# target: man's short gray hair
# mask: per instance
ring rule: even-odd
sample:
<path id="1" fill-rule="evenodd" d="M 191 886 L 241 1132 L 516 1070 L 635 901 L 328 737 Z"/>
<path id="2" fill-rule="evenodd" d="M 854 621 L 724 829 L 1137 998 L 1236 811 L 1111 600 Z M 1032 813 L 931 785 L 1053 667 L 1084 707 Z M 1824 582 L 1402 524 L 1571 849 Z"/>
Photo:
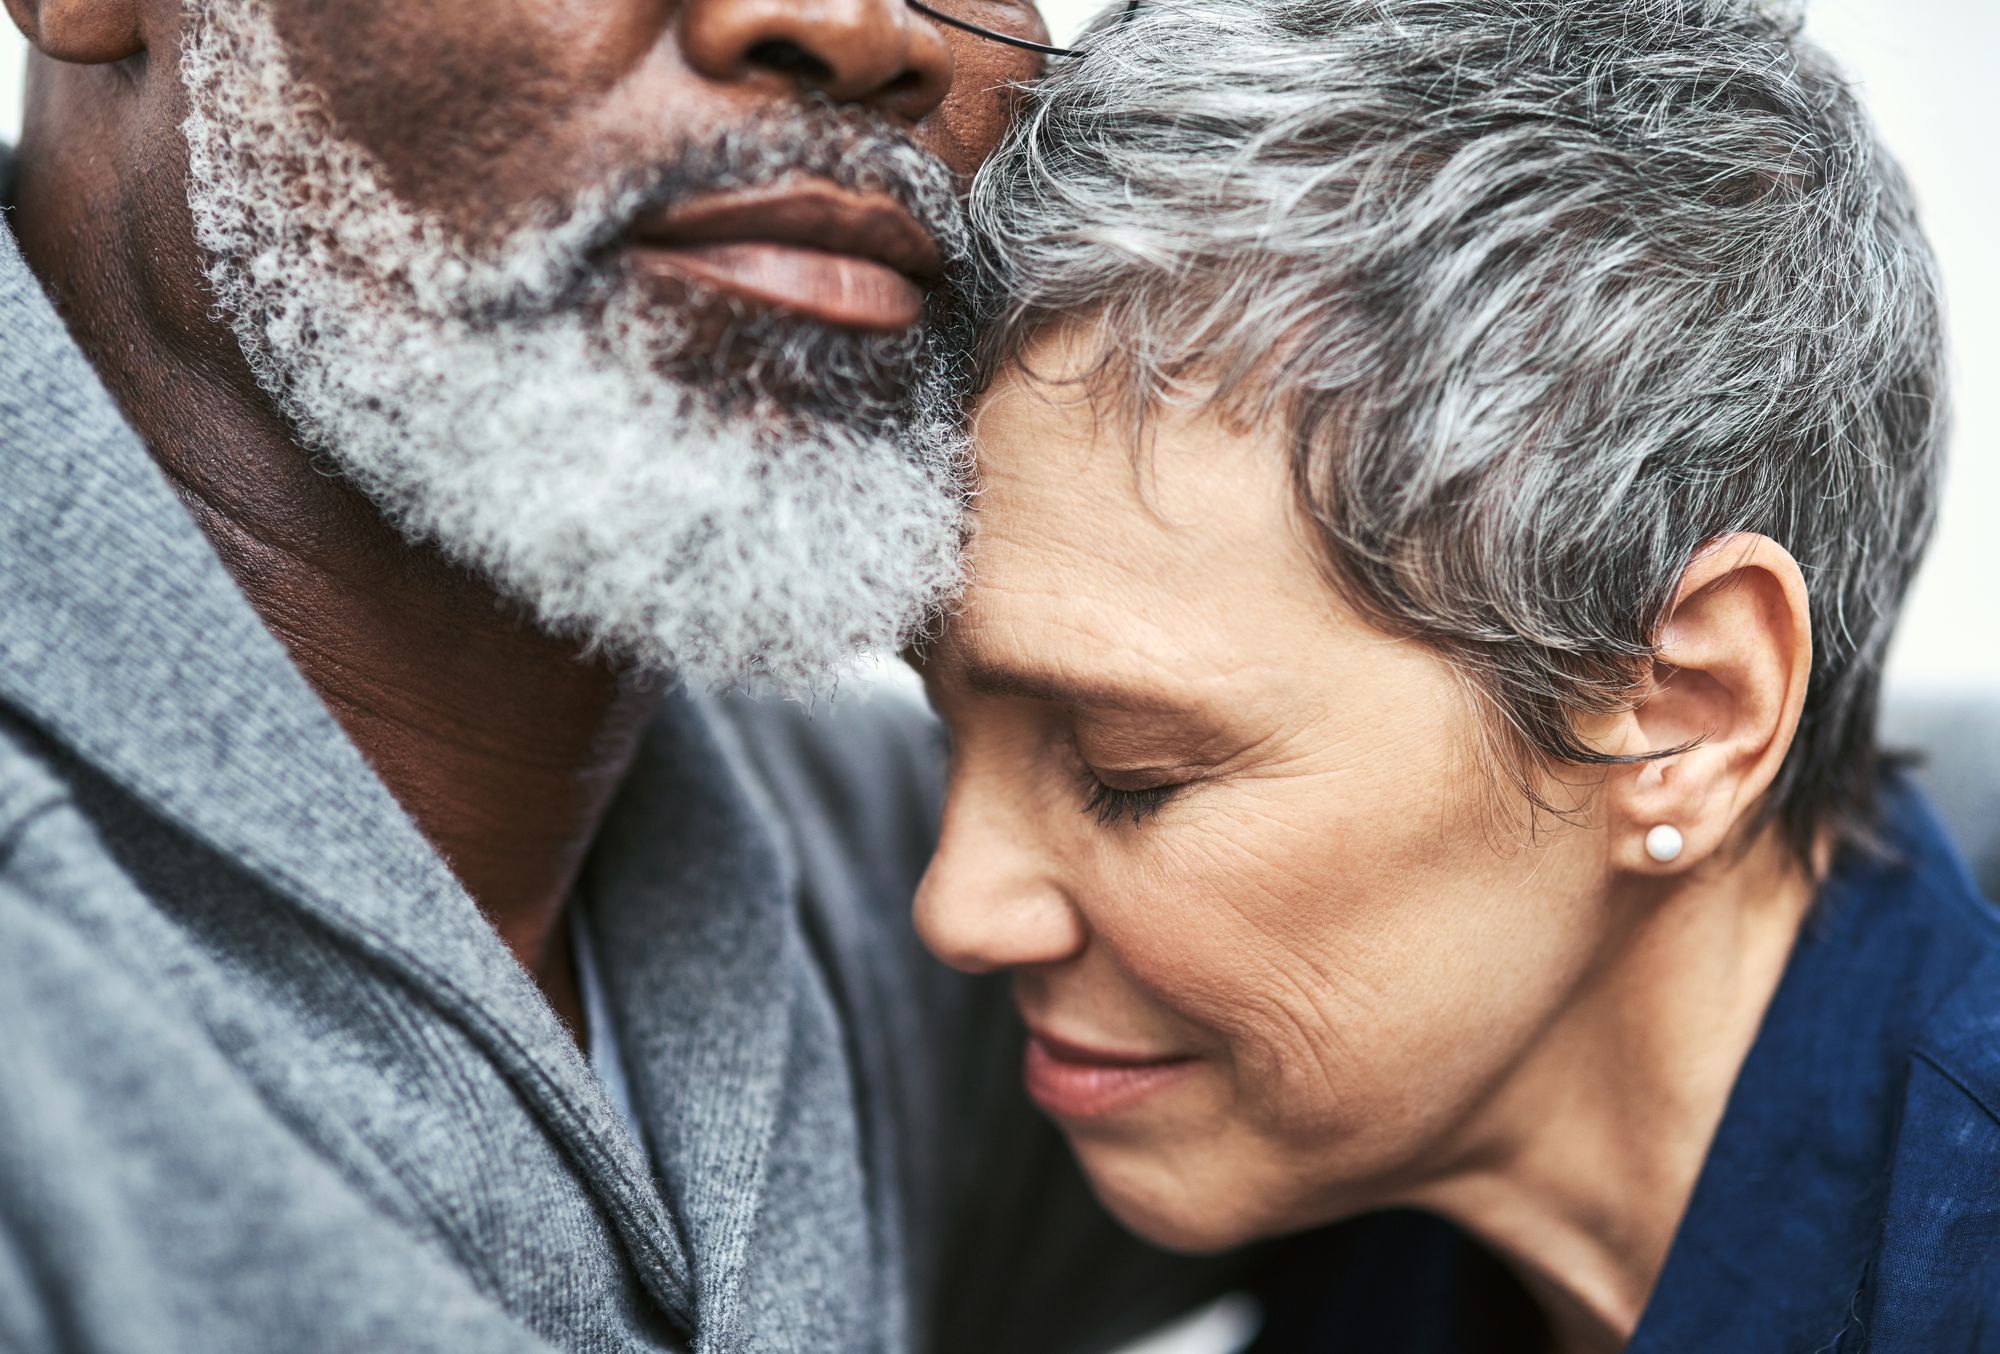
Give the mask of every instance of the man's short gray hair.
<path id="1" fill-rule="evenodd" d="M 1582 743 L 1574 720 L 1630 702 L 1683 572 L 1702 545 L 1734 531 L 1764 532 L 1797 557 L 1811 594 L 1816 652 L 1802 728 L 1765 807 L 1803 854 L 1822 832 L 1867 841 L 1882 760 L 1874 732 L 1883 653 L 1932 522 L 1944 429 L 1944 365 L 1937 275 L 1907 188 L 1846 83 L 1786 12 L 1738 0 L 1167 0 L 1094 25 L 1087 58 L 1058 67 L 1028 96 L 1016 132 L 975 185 L 974 217 L 985 238 L 989 377 L 1047 323 L 1086 318 L 1107 337 L 1098 383 L 1135 415 L 1189 399 L 1243 420 L 1283 419 L 1301 497 L 1317 522 L 1334 585 L 1380 625 L 1430 644 L 1468 676 L 1514 747 L 1562 764 L 1616 762 Z"/>

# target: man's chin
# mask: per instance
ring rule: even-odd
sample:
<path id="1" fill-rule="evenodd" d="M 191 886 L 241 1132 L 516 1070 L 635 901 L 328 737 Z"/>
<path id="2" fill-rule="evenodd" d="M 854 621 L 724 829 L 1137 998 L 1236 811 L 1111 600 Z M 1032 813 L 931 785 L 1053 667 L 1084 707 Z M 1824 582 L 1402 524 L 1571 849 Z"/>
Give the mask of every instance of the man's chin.
<path id="1" fill-rule="evenodd" d="M 892 432 L 912 399 L 912 371 L 924 358 L 927 334 L 923 322 L 898 332 L 878 333 L 851 329 L 698 287 L 644 279 L 622 286 L 620 300 L 602 317 L 617 343 L 633 344 L 648 354 L 652 371 L 677 388 L 698 390 L 709 407 L 796 431 L 819 420 L 840 420 L 877 435 Z"/>
<path id="2" fill-rule="evenodd" d="M 963 458 L 956 428 L 939 420 L 884 435 L 764 401 L 760 413 L 719 409 L 703 390 L 665 400 L 638 392 L 644 378 L 563 364 L 573 349 L 553 349 L 540 361 L 518 348 L 487 364 L 468 352 L 446 370 L 496 370 L 513 380 L 455 390 L 414 372 L 393 405 L 337 398 L 301 421 L 322 431 L 322 450 L 411 537 L 434 545 L 528 609 L 541 627 L 631 670 L 672 673 L 699 685 L 748 686 L 797 694 L 819 689 L 863 651 L 892 651 L 957 588 L 963 495 L 954 475 Z M 376 390 L 391 376 L 358 372 Z"/>

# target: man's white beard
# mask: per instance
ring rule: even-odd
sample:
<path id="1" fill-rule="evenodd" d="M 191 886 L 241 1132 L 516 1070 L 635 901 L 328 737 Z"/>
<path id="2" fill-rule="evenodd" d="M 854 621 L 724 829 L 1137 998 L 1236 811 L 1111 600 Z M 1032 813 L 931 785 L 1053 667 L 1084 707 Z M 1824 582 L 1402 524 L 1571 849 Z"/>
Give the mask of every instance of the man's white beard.
<path id="1" fill-rule="evenodd" d="M 258 0 L 187 0 L 190 202 L 212 285 L 255 375 L 302 443 L 366 493 L 407 537 L 435 545 L 531 609 L 541 626 L 625 663 L 710 683 L 752 682 L 797 691 L 817 686 L 859 650 L 897 645 L 957 586 L 964 447 L 934 325 L 921 336 L 867 339 L 772 317 L 745 317 L 728 347 L 738 360 L 726 369 L 690 333 L 694 317 L 642 305 L 594 254 L 662 184 L 606 184 L 494 247 L 476 247 L 400 200 L 368 153 L 335 134 L 314 95 L 291 77 L 283 46 Z M 798 162 L 861 189 L 889 187 L 958 253 L 963 231 L 944 169 L 905 143 L 828 112 L 815 124 L 768 128 L 710 152 L 701 186 L 774 180 Z"/>

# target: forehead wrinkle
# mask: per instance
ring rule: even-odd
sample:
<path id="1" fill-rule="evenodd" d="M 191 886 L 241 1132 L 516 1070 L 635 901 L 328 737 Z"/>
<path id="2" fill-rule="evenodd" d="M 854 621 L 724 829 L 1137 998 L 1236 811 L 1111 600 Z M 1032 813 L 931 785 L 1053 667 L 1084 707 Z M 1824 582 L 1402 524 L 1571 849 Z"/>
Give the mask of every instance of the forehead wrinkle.
<path id="1" fill-rule="evenodd" d="M 1243 598 L 1268 594 L 1281 561 L 1271 558 L 1267 537 L 1241 529 L 1225 502 L 1205 516 L 1175 522 L 1152 511 L 1128 487 L 1116 498 L 1084 475 L 1012 467 L 1002 475 L 976 511 L 966 609 L 995 622 L 1024 618 L 1055 622 L 1100 646 L 1108 635 L 1180 656 L 1205 636 L 1226 638 L 1236 631 Z M 1311 574 L 1315 597 L 1322 586 Z"/>
<path id="2" fill-rule="evenodd" d="M 1135 668 L 1127 673 L 1087 673 L 1066 656 L 1104 651 L 1108 637 L 1103 627 L 1090 625 L 1060 606 L 1046 611 L 1028 610 L 1022 615 L 994 614 L 989 607 L 962 612 L 944 631 L 929 667 L 950 676 L 978 694 L 1109 710 L 1159 712 L 1183 708 L 1185 702 L 1165 693 L 1159 676 L 1171 676 L 1171 667 L 1151 661 L 1145 665 L 1160 675 L 1154 676 Z M 1121 645 L 1138 658 L 1146 655 Z M 1059 600 L 1063 595 L 1052 592 L 1045 596 Z"/>
<path id="3" fill-rule="evenodd" d="M 1273 706 L 1268 691 L 1243 677 L 1264 665 L 1252 659 L 1219 669 L 1198 668 L 1191 677 L 1185 666 L 1136 650 L 1128 650 L 1133 662 L 1098 670 L 1087 665 L 1106 649 L 1099 635 L 1089 643 L 1023 643 L 1010 625 L 974 621 L 948 629 L 925 672 L 984 696 L 1039 702 L 1089 716 L 1136 715 L 1171 723 L 1182 762 L 1218 769 L 1268 756 L 1288 743 L 1287 728 L 1297 711 Z M 1158 750 L 1136 727 L 1115 723 L 1092 726 L 1098 747 L 1113 748 L 1137 738 L 1134 755 Z M 1321 715 L 1308 716 L 1304 728 L 1318 724 Z"/>

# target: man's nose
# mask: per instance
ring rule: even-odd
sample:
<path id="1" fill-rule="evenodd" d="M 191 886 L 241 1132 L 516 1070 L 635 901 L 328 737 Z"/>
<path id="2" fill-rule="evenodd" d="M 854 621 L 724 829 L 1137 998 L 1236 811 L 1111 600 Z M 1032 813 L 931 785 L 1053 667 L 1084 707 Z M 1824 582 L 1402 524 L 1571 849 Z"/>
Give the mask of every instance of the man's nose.
<path id="1" fill-rule="evenodd" d="M 938 848 L 918 888 L 914 921 L 922 941 L 943 962 L 961 971 L 977 973 L 1059 963 L 1080 954 L 1088 941 L 1086 924 L 1052 867 L 1002 807 L 968 788 L 965 777 L 954 777 Z"/>
<path id="2" fill-rule="evenodd" d="M 762 79 L 788 83 L 844 103 L 863 104 L 911 121 L 919 120 L 943 102 L 955 77 L 952 49 L 940 27 L 897 0 L 689 0 L 682 12 L 681 50 L 685 59 L 707 78 L 728 82 Z"/>

